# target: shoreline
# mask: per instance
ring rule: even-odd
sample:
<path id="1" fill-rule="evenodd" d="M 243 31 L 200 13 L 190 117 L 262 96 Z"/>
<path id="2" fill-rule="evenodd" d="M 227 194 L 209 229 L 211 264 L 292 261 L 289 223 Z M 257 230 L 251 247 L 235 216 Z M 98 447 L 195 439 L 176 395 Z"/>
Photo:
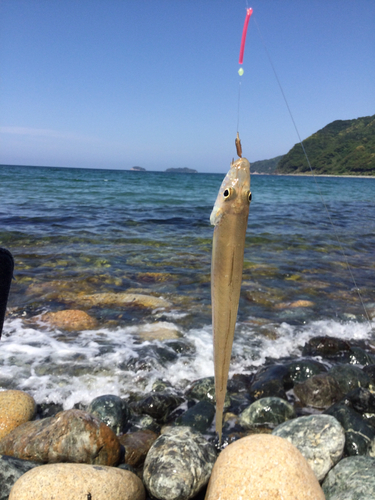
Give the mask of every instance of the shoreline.
<path id="1" fill-rule="evenodd" d="M 375 179 L 375 175 L 371 176 L 367 175 L 349 175 L 345 174 L 341 175 L 319 174 L 304 173 L 294 174 L 283 174 L 274 173 L 270 174 L 257 172 L 251 172 L 251 175 L 262 175 L 283 176 L 291 176 L 300 177 L 298 176 L 307 177 L 321 177 L 342 178 L 360 178 Z"/>

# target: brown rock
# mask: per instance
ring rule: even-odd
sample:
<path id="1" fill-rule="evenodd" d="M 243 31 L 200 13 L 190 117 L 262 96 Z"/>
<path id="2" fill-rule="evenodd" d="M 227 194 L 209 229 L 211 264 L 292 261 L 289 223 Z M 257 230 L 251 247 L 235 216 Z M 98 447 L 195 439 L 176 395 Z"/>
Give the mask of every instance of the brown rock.
<path id="1" fill-rule="evenodd" d="M 93 329 L 97 327 L 97 323 L 96 319 L 90 316 L 86 312 L 79 310 L 62 310 L 64 311 L 53 312 L 47 313 L 41 316 L 40 320 L 45 321 L 54 326 L 69 331 L 76 331 Z"/>
<path id="2" fill-rule="evenodd" d="M 240 439 L 223 450 L 214 466 L 207 491 L 205 500 L 230 500 L 242 498 L 248 500 L 325 500 L 324 494 L 317 479 L 304 457 L 293 445 L 286 440 L 275 436 L 263 434 L 257 434 Z"/>
<path id="3" fill-rule="evenodd" d="M 53 499 L 64 500 L 80 499 L 105 500 L 145 500 L 145 491 L 141 480 L 132 472 L 111 467 L 82 464 L 74 464 L 60 463 L 44 465 L 31 470 L 20 477 L 14 485 L 9 496 L 9 500 L 49 500 Z"/>
<path id="4" fill-rule="evenodd" d="M 119 436 L 119 441 L 125 448 L 125 463 L 130 465 L 134 467 L 140 466 L 144 461 L 149 450 L 156 439 L 157 439 L 158 435 L 150 430 L 143 430 L 135 432 L 126 434 Z"/>
<path id="5" fill-rule="evenodd" d="M 106 465 L 112 466 L 118 463 L 120 456 L 120 444 L 114 432 L 107 426 L 91 415 L 81 410 L 69 410 L 60 412 L 54 416 L 36 421 L 24 423 L 15 429 L 0 441 L 0 454 L 8 455 L 41 463 L 67 462 Z"/>
<path id="6" fill-rule="evenodd" d="M 17 390 L 9 390 L 0 392 L 0 440 L 18 426 L 32 419 L 35 415 L 36 405 L 34 400 L 28 393 Z"/>

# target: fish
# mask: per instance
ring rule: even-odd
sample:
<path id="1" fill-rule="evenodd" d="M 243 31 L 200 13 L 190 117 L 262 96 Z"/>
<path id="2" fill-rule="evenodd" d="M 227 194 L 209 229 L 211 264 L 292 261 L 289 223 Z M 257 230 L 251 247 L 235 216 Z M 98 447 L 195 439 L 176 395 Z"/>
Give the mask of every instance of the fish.
<path id="1" fill-rule="evenodd" d="M 221 444 L 223 411 L 227 385 L 233 340 L 240 296 L 246 233 L 251 198 L 250 183 L 250 162 L 245 158 L 241 158 L 232 162 L 229 170 L 222 183 L 210 217 L 210 222 L 214 226 L 212 250 L 211 271 L 211 293 L 214 365 L 216 405 L 216 431 L 219 437 L 219 444 Z"/>

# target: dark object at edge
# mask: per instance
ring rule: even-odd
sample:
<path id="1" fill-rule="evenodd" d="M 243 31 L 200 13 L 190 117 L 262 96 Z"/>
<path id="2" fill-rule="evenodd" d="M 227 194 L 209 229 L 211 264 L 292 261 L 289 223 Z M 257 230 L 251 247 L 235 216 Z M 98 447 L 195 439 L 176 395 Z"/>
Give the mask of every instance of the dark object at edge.
<path id="1" fill-rule="evenodd" d="M 13 276 L 14 264 L 14 260 L 12 254 L 6 249 L 0 247 L 0 339 L 1 335 L 5 316 L 6 308 L 10 289 L 11 281 Z"/>

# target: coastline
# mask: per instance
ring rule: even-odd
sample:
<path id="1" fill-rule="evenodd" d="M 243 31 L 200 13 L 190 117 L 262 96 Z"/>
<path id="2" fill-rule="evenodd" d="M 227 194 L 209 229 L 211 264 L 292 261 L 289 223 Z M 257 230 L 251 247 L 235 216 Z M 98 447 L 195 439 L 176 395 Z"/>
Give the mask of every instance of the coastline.
<path id="1" fill-rule="evenodd" d="M 374 176 L 362 175 L 349 175 L 345 174 L 341 175 L 317 174 L 311 173 L 287 174 L 273 173 L 271 174 L 256 172 L 251 172 L 251 175 L 271 175 L 275 176 L 302 177 L 320 177 L 341 178 L 360 178 L 375 179 L 375 174 Z"/>

